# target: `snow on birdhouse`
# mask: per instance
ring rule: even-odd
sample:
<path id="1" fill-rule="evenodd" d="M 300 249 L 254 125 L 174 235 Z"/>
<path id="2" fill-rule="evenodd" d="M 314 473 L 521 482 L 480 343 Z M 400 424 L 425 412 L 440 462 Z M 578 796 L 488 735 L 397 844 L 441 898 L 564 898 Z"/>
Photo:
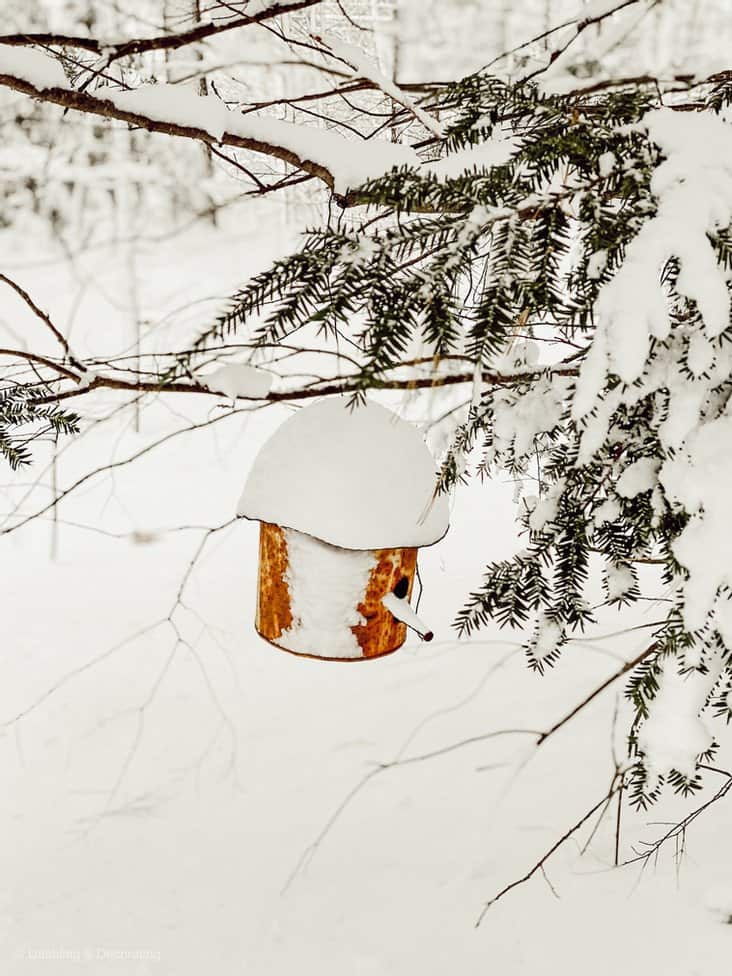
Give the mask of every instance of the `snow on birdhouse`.
<path id="1" fill-rule="evenodd" d="M 350 408 L 345 398 L 329 397 L 299 410 L 282 424 L 256 457 L 239 504 L 237 515 L 261 521 L 256 630 L 275 646 L 302 655 L 333 660 L 357 660 L 390 654 L 404 643 L 408 625 L 429 640 L 432 635 L 409 605 L 416 569 L 418 548 L 437 542 L 448 530 L 447 496 L 436 493 L 435 463 L 418 429 L 375 402 Z"/>

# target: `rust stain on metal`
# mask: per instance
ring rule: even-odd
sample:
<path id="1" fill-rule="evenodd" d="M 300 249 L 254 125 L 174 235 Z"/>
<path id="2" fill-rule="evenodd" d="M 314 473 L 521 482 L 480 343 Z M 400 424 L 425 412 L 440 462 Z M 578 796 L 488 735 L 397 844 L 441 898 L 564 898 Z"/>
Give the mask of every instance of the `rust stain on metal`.
<path id="1" fill-rule="evenodd" d="M 381 602 L 383 597 L 393 589 L 404 576 L 408 581 L 407 598 L 411 597 L 417 559 L 417 548 L 401 548 L 399 549 L 384 549 L 376 551 L 377 564 L 371 573 L 364 598 L 358 606 L 359 611 L 365 619 L 365 624 L 354 626 L 352 630 L 366 658 L 374 657 L 393 652 L 405 642 L 407 630 L 406 625 L 396 620 Z"/>
<path id="2" fill-rule="evenodd" d="M 285 578 L 288 565 L 288 554 L 286 540 L 282 528 L 274 524 L 262 522 L 260 529 L 260 545 L 256 629 L 264 637 L 270 640 L 278 637 L 292 625 L 289 590 Z"/>

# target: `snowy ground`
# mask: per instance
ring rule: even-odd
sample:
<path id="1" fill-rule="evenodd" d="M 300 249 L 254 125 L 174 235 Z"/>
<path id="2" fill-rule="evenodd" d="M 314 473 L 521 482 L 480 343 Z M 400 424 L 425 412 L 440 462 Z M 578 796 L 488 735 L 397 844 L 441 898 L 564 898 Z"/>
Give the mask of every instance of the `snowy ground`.
<path id="1" fill-rule="evenodd" d="M 48 559 L 51 525 L 46 519 L 1 539 L 3 565 L 0 707 L 0 974 L 97 973 L 236 976 L 435 974 L 540 976 L 556 974 L 703 976 L 724 972 L 732 953 L 732 930 L 705 906 L 712 885 L 732 881 L 729 800 L 714 805 L 690 828 L 680 863 L 671 844 L 642 872 L 639 865 L 613 870 L 615 806 L 604 817 L 587 852 L 581 853 L 594 819 L 532 878 L 490 909 L 479 928 L 474 927 L 484 902 L 521 875 L 604 794 L 610 782 L 618 682 L 537 751 L 529 735 L 509 734 L 441 750 L 496 730 L 548 728 L 643 647 L 643 633 L 569 646 L 559 666 L 543 678 L 530 674 L 510 635 L 488 630 L 469 642 L 454 642 L 449 624 L 488 554 L 496 558 L 512 549 L 510 485 L 473 486 L 458 495 L 447 539 L 422 554 L 422 615 L 437 635 L 431 646 L 413 641 L 391 658 L 349 665 L 303 660 L 275 651 L 253 633 L 257 527 L 243 520 L 212 535 L 185 579 L 205 530 L 158 531 L 171 525 L 217 526 L 230 518 L 257 447 L 287 412 L 242 413 L 171 441 L 135 462 L 92 480 L 62 504 L 58 559 Z M 268 255 L 258 241 L 252 260 L 245 231 L 191 234 L 171 245 L 151 245 L 139 261 L 144 303 L 158 319 L 196 299 L 223 294 Z M 75 270 L 14 252 L 4 265 L 68 326 L 76 296 L 72 337 L 117 348 L 125 321 L 116 254 L 88 254 Z M 149 408 L 138 435 L 116 422 L 100 426 L 60 459 L 61 487 L 93 466 L 128 456 L 191 418 L 216 416 L 214 400 L 204 407 L 179 396 Z M 638 839 L 653 840 L 701 799 L 667 801 L 643 815 L 623 814 L 621 856 L 629 857 Z M 30 512 L 47 497 L 42 489 L 23 504 Z M 614 738 L 622 756 L 623 707 Z M 619 629 L 613 616 L 594 637 Z M 189 311 L 168 319 L 180 327 Z M 656 619 L 652 605 L 638 621 Z"/>

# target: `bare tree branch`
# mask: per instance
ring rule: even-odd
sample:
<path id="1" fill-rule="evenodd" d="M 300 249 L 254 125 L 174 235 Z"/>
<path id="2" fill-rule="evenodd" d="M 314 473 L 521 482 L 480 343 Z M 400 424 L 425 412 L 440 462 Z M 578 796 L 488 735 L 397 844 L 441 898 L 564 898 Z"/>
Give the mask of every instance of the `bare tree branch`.
<path id="1" fill-rule="evenodd" d="M 19 285 L 4 274 L 0 274 L 0 280 L 6 284 L 15 291 L 36 316 L 54 336 L 63 349 L 71 364 L 76 368 L 83 371 L 83 367 L 79 361 L 73 354 L 66 338 L 54 324 L 47 313 L 42 310 L 33 300 L 29 294 Z M 34 358 L 26 356 L 25 358 Z"/>
<path id="2" fill-rule="evenodd" d="M 528 881 L 538 872 L 544 870 L 544 866 L 554 853 L 584 825 L 593 815 L 597 811 L 606 804 L 618 790 L 617 774 L 613 779 L 609 789 L 602 798 L 587 811 L 583 815 L 578 821 L 569 828 L 565 832 L 524 875 L 505 886 L 495 896 L 485 903 L 475 923 L 475 928 L 480 925 L 491 906 L 512 890 Z"/>
<path id="3" fill-rule="evenodd" d="M 726 780 L 713 796 L 698 807 L 680 821 L 672 826 L 666 833 L 652 843 L 645 845 L 647 849 L 622 862 L 621 867 L 640 862 L 647 863 L 651 857 L 655 856 L 667 842 L 684 834 L 688 826 L 710 807 L 724 797 L 732 788 L 732 775 L 722 770 L 712 770 L 726 776 Z M 708 765 L 701 768 L 712 769 Z"/>
<path id="4" fill-rule="evenodd" d="M 110 43 L 91 37 L 75 36 L 52 32 L 35 32 L 0 35 L 0 44 L 16 46 L 49 46 L 72 47 L 98 54 L 105 54 L 106 64 L 124 57 L 146 53 L 150 51 L 172 51 L 242 27 L 265 22 L 279 16 L 317 5 L 321 0 L 277 0 L 273 5 L 252 15 L 242 15 L 230 21 L 216 24 L 211 22 L 199 24 L 187 30 L 176 33 L 167 33 L 145 38 L 133 38 Z"/>
<path id="5" fill-rule="evenodd" d="M 61 375 L 74 380 L 78 382 L 80 378 L 78 374 L 68 369 L 64 366 L 46 357 L 23 350 L 0 348 L 0 356 L 15 358 L 20 358 L 52 369 Z"/>
<path id="6" fill-rule="evenodd" d="M 545 732 L 539 738 L 537 742 L 537 748 L 558 731 L 620 677 L 634 668 L 656 650 L 655 643 L 646 648 L 632 659 L 624 663 L 621 668 L 612 674 L 607 680 L 597 687 L 564 716 L 556 722 Z"/>
<path id="7" fill-rule="evenodd" d="M 361 778 L 339 803 L 315 838 L 303 852 L 287 879 L 282 890 L 287 890 L 302 870 L 310 861 L 329 832 L 345 810 L 372 778 L 389 770 L 432 760 L 480 743 L 506 736 L 530 736 L 536 739 L 534 744 L 537 748 L 580 713 L 591 702 L 620 677 L 631 670 L 655 649 L 654 644 L 626 663 L 591 692 L 566 715 L 545 731 L 528 728 L 514 728 L 498 729 L 466 738 L 425 753 L 403 756 L 405 749 L 412 740 L 414 731 L 407 739 L 393 760 L 380 763 Z M 537 872 L 556 849 L 588 820 L 602 806 L 608 802 L 617 789 L 620 771 L 616 768 L 611 790 L 535 865 L 527 875 L 508 886 L 485 906 L 477 924 L 479 924 L 488 907 L 509 890 L 527 880 Z M 508 659 L 508 655 L 489 671 L 487 676 Z"/>
<path id="8" fill-rule="evenodd" d="M 62 391 L 37 399 L 38 403 L 55 402 L 88 394 L 93 391 L 106 388 L 134 392 L 202 394 L 221 398 L 221 394 L 212 392 L 205 384 L 185 381 L 146 380 L 97 375 L 81 388 Z M 345 378 L 331 382 L 319 380 L 309 386 L 280 391 L 271 392 L 265 397 L 238 397 L 252 402 L 263 404 L 309 399 L 329 395 L 346 395 L 359 392 L 362 388 L 357 381 Z M 385 379 L 370 383 L 374 390 L 405 390 L 428 389 L 474 382 L 475 373 L 471 371 L 437 376 L 424 376 L 406 379 Z M 492 371 L 483 371 L 483 382 L 489 385 L 508 386 L 536 379 L 541 375 L 577 376 L 578 366 L 558 366 L 540 370 L 503 374 Z"/>
<path id="9" fill-rule="evenodd" d="M 648 10 L 657 5 L 662 0 L 624 0 L 620 0 L 617 4 L 610 9 L 602 10 L 597 14 L 575 21 L 576 29 L 566 42 L 551 52 L 548 63 L 525 76 L 523 80 L 527 81 L 543 73 L 555 63 L 577 40 L 587 28 L 600 23 L 612 15 L 640 2 L 649 2 Z"/>
<path id="10" fill-rule="evenodd" d="M 526 77 L 530 78 L 544 71 L 589 27 L 594 24 L 598 24 L 614 14 L 628 7 L 641 2 L 641 0 L 619 0 L 616 4 L 608 9 L 601 10 L 595 15 L 582 17 L 581 9 L 575 17 L 564 21 L 537 34 L 513 48 L 498 55 L 485 65 L 482 70 L 486 70 L 498 62 L 525 49 L 530 47 L 569 27 L 575 26 L 575 31 L 563 46 L 551 52 L 549 63 Z"/>

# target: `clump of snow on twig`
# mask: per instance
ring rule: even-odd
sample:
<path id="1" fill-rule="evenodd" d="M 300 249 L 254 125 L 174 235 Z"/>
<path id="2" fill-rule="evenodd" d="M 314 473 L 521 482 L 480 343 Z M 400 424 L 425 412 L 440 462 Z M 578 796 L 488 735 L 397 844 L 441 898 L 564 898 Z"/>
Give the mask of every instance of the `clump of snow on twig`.
<path id="1" fill-rule="evenodd" d="M 631 566 L 627 565 L 615 565 L 607 564 L 605 571 L 605 579 L 608 603 L 623 599 L 637 587 L 637 580 L 634 572 Z"/>
<path id="2" fill-rule="evenodd" d="M 542 497 L 537 500 L 531 500 L 532 505 L 527 498 L 526 503 L 532 508 L 529 518 L 529 528 L 535 532 L 541 532 L 545 526 L 556 519 L 561 498 L 566 486 L 566 478 L 558 478 L 548 489 Z"/>
<path id="3" fill-rule="evenodd" d="M 732 550 L 732 521 L 729 514 L 730 488 L 732 484 L 732 456 L 729 447 L 732 442 L 732 417 L 724 415 L 694 431 L 675 456 L 666 461 L 660 471 L 660 478 L 667 497 L 681 505 L 691 518 L 673 545 L 674 556 L 689 573 L 683 584 L 684 598 L 684 623 L 692 631 L 701 628 L 712 611 L 720 588 L 732 587 L 732 565 L 729 555 Z"/>
<path id="4" fill-rule="evenodd" d="M 438 121 L 422 109 L 390 79 L 384 75 L 363 50 L 334 36 L 318 36 L 318 40 L 332 51 L 334 55 L 351 67 L 354 72 L 353 77 L 370 81 L 383 92 L 414 115 L 428 131 L 438 138 L 442 138 L 442 127 Z"/>
<path id="5" fill-rule="evenodd" d="M 344 246 L 341 250 L 339 258 L 341 264 L 357 267 L 367 264 L 372 261 L 378 251 L 378 245 L 372 238 L 365 234 L 360 234 L 354 241 Z"/>
<path id="6" fill-rule="evenodd" d="M 653 708 L 638 733 L 637 745 L 644 756 L 646 769 L 653 778 L 664 776 L 674 770 L 691 780 L 695 778 L 697 757 L 709 749 L 713 742 L 713 736 L 701 714 L 713 689 L 719 678 L 723 665 L 722 655 L 715 655 L 706 661 L 707 674 L 697 669 L 684 674 L 680 673 L 678 659 L 666 658 L 658 679 L 659 688 L 653 703 Z"/>
<path id="7" fill-rule="evenodd" d="M 221 394 L 233 400 L 238 398 L 253 399 L 263 399 L 268 395 L 274 378 L 270 372 L 247 364 L 237 363 L 230 363 L 221 367 L 211 374 L 203 378 L 201 382 L 210 392 Z"/>
<path id="8" fill-rule="evenodd" d="M 475 169 L 490 168 L 506 164 L 518 150 L 520 143 L 516 136 L 498 134 L 480 144 L 460 149 L 440 159 L 425 163 L 421 171 L 441 180 L 457 178 L 467 171 Z"/>
<path id="9" fill-rule="evenodd" d="M 635 498 L 640 494 L 650 490 L 656 485 L 657 475 L 661 462 L 656 458 L 640 458 L 625 469 L 615 485 L 615 492 L 621 497 L 628 499 Z"/>
<path id="10" fill-rule="evenodd" d="M 542 669 L 547 664 L 551 664 L 557 657 L 560 648 L 565 641 L 566 635 L 563 626 L 543 613 L 537 619 L 535 632 L 529 644 L 529 651 L 537 665 Z"/>
<path id="11" fill-rule="evenodd" d="M 495 450 L 503 452 L 514 451 L 517 456 L 524 455 L 531 450 L 538 434 L 550 432 L 560 423 L 563 410 L 563 390 L 567 387 L 562 377 L 552 377 L 546 376 L 537 381 L 526 393 L 518 397 L 510 391 L 499 391 L 494 397 L 494 412 L 493 433 Z"/>
<path id="12" fill-rule="evenodd" d="M 602 249 L 593 253 L 588 260 L 586 273 L 588 278 L 594 280 L 599 279 L 606 267 L 608 254 L 606 250 Z"/>
<path id="13" fill-rule="evenodd" d="M 28 47 L 18 47 L 0 43 L 0 74 L 11 76 L 25 81 L 40 90 L 55 88 L 69 89 L 71 86 L 59 61 L 52 57 L 36 49 Z"/>

